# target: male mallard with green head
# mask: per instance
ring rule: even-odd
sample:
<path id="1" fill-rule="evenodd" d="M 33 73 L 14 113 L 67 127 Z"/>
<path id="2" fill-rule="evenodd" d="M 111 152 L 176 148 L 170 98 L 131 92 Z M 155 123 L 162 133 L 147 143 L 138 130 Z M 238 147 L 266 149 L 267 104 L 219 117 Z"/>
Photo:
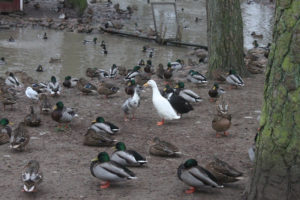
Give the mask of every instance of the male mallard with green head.
<path id="1" fill-rule="evenodd" d="M 124 166 L 141 166 L 148 162 L 147 161 L 147 160 L 137 152 L 134 150 L 126 150 L 126 146 L 123 142 L 119 142 L 115 144 L 116 151 L 112 154 L 111 159 L 111 160 L 116 162 Z"/>
<path id="2" fill-rule="evenodd" d="M 134 173 L 127 168 L 113 161 L 111 161 L 107 152 L 100 152 L 97 157 L 97 158 L 93 159 L 90 165 L 90 170 L 92 175 L 97 178 L 101 180 L 105 181 L 100 187 L 101 189 L 105 189 L 109 187 L 110 186 L 110 182 L 117 182 L 134 179 L 138 179 L 137 178 Z"/>
<path id="3" fill-rule="evenodd" d="M 231 86 L 235 86 L 236 88 L 238 87 L 242 87 L 244 86 L 244 82 L 242 78 L 237 74 L 235 70 L 231 69 L 230 68 L 229 74 L 226 78 L 227 84 L 228 82 Z"/>
<path id="4" fill-rule="evenodd" d="M 128 81 L 127 86 L 125 88 L 125 93 L 131 96 L 134 94 L 134 90 L 136 86 L 136 85 L 134 78 L 133 80 Z"/>
<path id="5" fill-rule="evenodd" d="M 8 119 L 6 118 L 2 118 L 0 121 L 0 145 L 3 144 L 8 143 L 10 139 L 12 131 L 11 127 L 8 125 L 10 124 Z"/>
<path id="6" fill-rule="evenodd" d="M 209 96 L 211 97 L 210 101 L 214 101 L 218 99 L 217 98 L 221 97 L 219 96 L 225 93 L 225 91 L 221 88 L 220 88 L 218 83 L 214 83 L 213 87 L 208 91 Z"/>
<path id="7" fill-rule="evenodd" d="M 91 127 L 89 127 L 97 132 L 102 132 L 107 133 L 113 135 L 118 132 L 119 132 L 120 129 L 115 125 L 109 122 L 104 120 L 104 118 L 99 116 L 99 117 L 95 118 L 97 119 L 93 121 Z"/>
<path id="8" fill-rule="evenodd" d="M 59 96 L 61 92 L 61 89 L 59 83 L 54 75 L 53 77 L 52 75 L 50 82 L 48 84 L 47 88 L 50 93 L 51 96 Z"/>
<path id="9" fill-rule="evenodd" d="M 205 76 L 199 72 L 192 70 L 190 70 L 187 77 L 187 80 L 190 82 L 198 84 L 206 84 L 207 82 L 207 80 Z"/>
<path id="10" fill-rule="evenodd" d="M 177 172 L 178 178 L 185 183 L 191 187 L 190 189 L 185 191 L 185 193 L 190 194 L 194 192 L 195 192 L 195 188 L 201 188 L 206 186 L 210 187 L 223 188 L 223 186 L 218 184 L 216 179 L 209 171 L 202 167 L 198 165 L 197 161 L 194 159 L 188 159 L 188 160 L 179 166 Z"/>
<path id="11" fill-rule="evenodd" d="M 72 88 L 76 86 L 78 81 L 80 81 L 76 78 L 72 78 L 71 76 L 66 76 L 64 82 L 63 81 L 63 86 L 68 88 Z"/>
<path id="12" fill-rule="evenodd" d="M 51 116 L 53 120 L 59 123 L 65 123 L 66 125 L 71 122 L 74 117 L 79 116 L 75 113 L 74 109 L 65 107 L 63 103 L 64 102 L 58 101 L 60 102 L 57 102 L 55 107 L 54 108 L 52 113 Z M 60 126 L 59 127 L 60 129 Z"/>
<path id="13" fill-rule="evenodd" d="M 184 89 L 185 85 L 183 82 L 178 82 L 175 87 L 175 93 L 182 97 L 183 98 L 187 101 L 191 103 L 197 102 L 201 102 L 202 100 L 202 98 L 194 92 L 193 91 L 188 89 Z"/>

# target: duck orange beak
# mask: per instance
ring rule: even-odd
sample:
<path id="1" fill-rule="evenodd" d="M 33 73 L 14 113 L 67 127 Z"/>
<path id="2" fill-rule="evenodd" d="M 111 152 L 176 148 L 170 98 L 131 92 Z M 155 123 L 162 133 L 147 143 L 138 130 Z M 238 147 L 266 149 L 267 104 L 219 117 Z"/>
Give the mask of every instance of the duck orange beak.
<path id="1" fill-rule="evenodd" d="M 150 85 L 147 83 L 146 83 L 142 86 L 147 87 Z"/>
<path id="2" fill-rule="evenodd" d="M 57 108 L 56 104 L 55 107 L 54 105 L 52 109 L 54 110 L 58 109 Z"/>

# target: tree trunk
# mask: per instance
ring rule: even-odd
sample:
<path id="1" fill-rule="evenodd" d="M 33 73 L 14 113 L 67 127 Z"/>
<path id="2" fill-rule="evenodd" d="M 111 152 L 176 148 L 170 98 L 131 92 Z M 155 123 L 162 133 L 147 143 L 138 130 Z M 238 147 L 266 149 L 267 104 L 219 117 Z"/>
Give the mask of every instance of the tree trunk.
<path id="1" fill-rule="evenodd" d="M 243 32 L 243 25 L 240 4 L 240 0 L 206 0 L 207 20 L 207 27 L 208 49 L 209 56 L 208 63 L 209 66 L 208 71 L 208 77 L 215 79 L 217 71 L 227 72 L 231 69 L 235 69 L 241 76 L 247 75 L 247 71 L 244 64 Z"/>
<path id="2" fill-rule="evenodd" d="M 300 0 L 277 0 L 276 5 L 275 22 L 273 36 L 273 43 L 269 57 L 269 61 L 266 73 L 265 87 L 264 92 L 264 102 L 260 124 L 261 128 L 257 142 L 257 147 L 255 168 L 247 194 L 247 200 L 293 200 L 300 199 Z"/>

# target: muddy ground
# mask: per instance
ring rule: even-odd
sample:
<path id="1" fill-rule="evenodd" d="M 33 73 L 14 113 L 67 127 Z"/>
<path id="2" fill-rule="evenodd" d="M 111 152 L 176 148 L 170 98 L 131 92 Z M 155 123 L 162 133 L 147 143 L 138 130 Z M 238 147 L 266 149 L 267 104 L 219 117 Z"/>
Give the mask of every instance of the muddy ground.
<path id="1" fill-rule="evenodd" d="M 8 143 L 0 146 L 1 199 L 109 199 L 191 199 L 214 200 L 236 200 L 240 199 L 245 188 L 253 165 L 248 157 L 247 150 L 251 145 L 258 127 L 257 116 L 261 107 L 263 88 L 264 75 L 255 75 L 245 79 L 245 88 L 233 90 L 227 90 L 228 84 L 221 85 L 226 91 L 225 97 L 229 102 L 229 109 L 233 117 L 229 137 L 216 138 L 215 133 L 211 126 L 211 122 L 215 112 L 215 104 L 210 102 L 207 93 L 212 81 L 206 86 L 198 88 L 190 83 L 186 83 L 186 87 L 195 91 L 203 97 L 203 102 L 194 104 L 194 111 L 183 116 L 181 120 L 167 121 L 166 125 L 159 127 L 155 123 L 160 120 L 153 106 L 151 98 L 152 93 L 149 87 L 142 95 L 141 104 L 136 113 L 138 119 L 134 121 L 124 122 L 121 107 L 122 103 L 128 98 L 124 91 L 124 86 L 119 83 L 120 91 L 115 95 L 108 99 L 98 95 L 94 96 L 81 95 L 77 89 L 64 89 L 61 97 L 50 99 L 53 104 L 60 100 L 68 107 L 73 107 L 77 109 L 79 117 L 72 121 L 70 130 L 63 132 L 56 132 L 57 123 L 52 120 L 50 116 L 42 115 L 42 125 L 37 128 L 28 127 L 31 137 L 29 144 L 25 152 L 11 152 Z M 82 144 L 83 136 L 90 124 L 97 116 L 103 116 L 106 120 L 114 123 L 120 127 L 121 131 L 116 136 L 116 140 L 125 142 L 129 149 L 134 149 L 147 157 L 148 163 L 146 167 L 132 169 L 139 179 L 115 184 L 108 189 L 99 189 L 100 181 L 91 175 L 89 167 L 90 161 L 101 151 L 113 152 L 112 148 L 89 147 Z M 241 171 L 245 173 L 245 179 L 239 182 L 227 185 L 222 189 L 214 189 L 203 191 L 198 191 L 190 195 L 183 193 L 189 187 L 177 179 L 177 167 L 188 158 L 195 158 L 200 165 L 204 165 L 213 159 L 214 155 L 226 161 Z M 36 193 L 28 194 L 21 192 L 22 184 L 20 178 L 21 172 L 27 162 L 32 159 L 39 160 L 44 176 L 44 180 Z M 165 158 L 150 156 L 148 152 L 148 141 L 156 136 L 171 142 L 177 145 L 184 154 L 178 158 Z M 0 117 L 7 117 L 13 124 L 14 129 L 28 112 L 30 101 L 21 93 L 22 97 L 19 98 L 13 110 L 1 110 Z M 37 103 L 35 103 L 35 110 L 39 109 Z M 163 80 L 158 81 L 161 88 Z M 156 76 L 152 77 L 157 80 Z"/>

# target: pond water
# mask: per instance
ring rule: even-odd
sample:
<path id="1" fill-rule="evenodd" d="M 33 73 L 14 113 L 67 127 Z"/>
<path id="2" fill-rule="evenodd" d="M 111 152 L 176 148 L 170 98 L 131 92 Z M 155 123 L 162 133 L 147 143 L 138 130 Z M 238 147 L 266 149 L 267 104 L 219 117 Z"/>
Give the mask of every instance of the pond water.
<path id="1" fill-rule="evenodd" d="M 154 56 L 151 60 L 156 67 L 160 63 L 166 64 L 169 61 L 173 61 L 179 58 L 184 58 L 190 49 L 171 46 L 160 46 L 152 42 L 130 38 L 115 36 L 107 34 L 81 34 L 49 30 L 25 28 L 27 29 L 13 29 L 0 31 L 0 57 L 5 57 L 8 64 L 4 65 L 0 65 L 0 75 L 9 70 L 23 69 L 40 81 L 44 81 L 49 79 L 51 75 L 56 75 L 61 79 L 67 75 L 71 75 L 77 77 L 84 76 L 86 67 L 94 67 L 108 69 L 113 64 L 122 65 L 128 67 L 132 67 L 137 64 L 140 59 L 148 60 L 149 52 L 143 53 L 141 50 L 143 45 L 150 45 L 154 50 Z M 206 45 L 206 20 L 205 1 L 195 0 L 177 0 L 177 14 L 179 23 L 184 27 L 182 40 L 188 42 Z M 264 38 L 258 42 L 263 46 L 267 44 L 271 39 L 273 9 L 268 5 L 250 4 L 242 3 L 244 25 L 245 48 L 252 48 L 252 44 L 253 38 L 249 35 L 253 31 L 264 34 Z M 154 28 L 151 10 L 151 6 L 147 4 L 147 0 L 142 1 L 124 0 L 118 0 L 122 9 L 132 3 L 138 6 L 137 14 L 134 15 L 128 30 L 133 27 L 135 22 L 144 28 L 150 27 Z M 92 44 L 83 45 L 82 41 L 85 39 L 90 40 L 94 37 L 98 37 L 98 41 L 104 40 L 107 45 L 108 55 L 104 55 L 99 44 L 96 45 Z M 49 64 L 50 57 L 61 57 L 61 64 Z M 47 70 L 42 74 L 35 72 L 35 70 L 40 63 Z M 13 43 L 6 41 L 11 34 L 17 41 Z M 48 40 L 41 39 L 41 35 L 47 30 Z M 199 22 L 195 22 L 195 17 L 199 17 Z"/>

